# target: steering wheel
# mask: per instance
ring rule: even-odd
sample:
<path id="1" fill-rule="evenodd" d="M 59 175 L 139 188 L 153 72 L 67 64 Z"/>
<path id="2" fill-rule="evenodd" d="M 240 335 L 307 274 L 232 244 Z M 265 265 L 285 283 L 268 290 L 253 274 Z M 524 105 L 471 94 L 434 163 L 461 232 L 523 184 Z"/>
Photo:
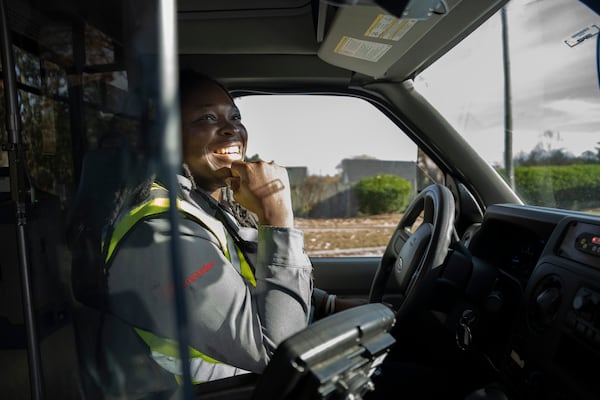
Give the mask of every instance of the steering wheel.
<path id="1" fill-rule="evenodd" d="M 408 206 L 393 234 L 386 248 L 375 275 L 372 283 L 368 302 L 381 302 L 387 284 L 392 274 L 398 285 L 402 296 L 402 302 L 397 311 L 398 319 L 410 312 L 428 292 L 439 273 L 451 242 L 455 216 L 455 205 L 451 191 L 445 186 L 435 184 L 425 187 Z M 417 225 L 419 217 L 423 219 L 420 224 L 413 232 L 413 227 Z"/>

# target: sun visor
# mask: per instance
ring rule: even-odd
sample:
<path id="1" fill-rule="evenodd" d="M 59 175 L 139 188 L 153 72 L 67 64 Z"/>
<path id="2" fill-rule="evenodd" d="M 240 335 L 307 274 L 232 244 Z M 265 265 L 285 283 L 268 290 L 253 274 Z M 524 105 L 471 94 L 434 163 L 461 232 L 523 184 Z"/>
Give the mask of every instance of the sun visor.
<path id="1" fill-rule="evenodd" d="M 403 56 L 427 34 L 448 11 L 444 9 L 437 13 L 433 13 L 428 19 L 404 18 L 398 18 L 387 11 L 377 6 L 351 6 L 338 9 L 336 15 L 318 52 L 318 56 L 328 63 L 376 78 L 386 77 L 388 70 L 396 63 L 401 61 Z"/>

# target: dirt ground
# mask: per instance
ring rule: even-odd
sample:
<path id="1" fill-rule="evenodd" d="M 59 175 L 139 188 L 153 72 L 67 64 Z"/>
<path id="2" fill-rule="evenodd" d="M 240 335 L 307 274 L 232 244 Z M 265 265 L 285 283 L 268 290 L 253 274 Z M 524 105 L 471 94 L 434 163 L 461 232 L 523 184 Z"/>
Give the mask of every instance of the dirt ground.
<path id="1" fill-rule="evenodd" d="M 308 255 L 316 257 L 345 256 L 381 256 L 395 228 L 402 217 L 401 214 L 386 214 L 374 216 L 349 218 L 315 219 L 295 218 L 295 226 L 303 231 L 305 236 L 305 249 Z M 600 214 L 600 209 L 585 211 L 593 213 Z"/>
<path id="2" fill-rule="evenodd" d="M 323 257 L 334 256 L 381 255 L 393 231 L 400 220 L 402 214 L 385 214 L 374 216 L 349 218 L 315 219 L 296 218 L 295 225 L 305 233 L 305 249 L 309 256 Z"/>

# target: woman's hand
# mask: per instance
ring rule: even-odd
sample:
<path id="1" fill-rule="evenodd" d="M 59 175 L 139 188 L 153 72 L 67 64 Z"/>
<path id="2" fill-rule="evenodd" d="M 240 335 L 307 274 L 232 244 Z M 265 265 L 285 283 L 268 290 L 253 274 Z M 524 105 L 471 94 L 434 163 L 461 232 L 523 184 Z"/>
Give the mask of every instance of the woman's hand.
<path id="1" fill-rule="evenodd" d="M 293 217 L 289 179 L 286 169 L 272 162 L 249 162 L 235 161 L 231 166 L 231 177 L 226 180 L 233 191 L 235 200 L 249 210 L 257 214 L 260 224 L 282 227 L 293 227 Z"/>

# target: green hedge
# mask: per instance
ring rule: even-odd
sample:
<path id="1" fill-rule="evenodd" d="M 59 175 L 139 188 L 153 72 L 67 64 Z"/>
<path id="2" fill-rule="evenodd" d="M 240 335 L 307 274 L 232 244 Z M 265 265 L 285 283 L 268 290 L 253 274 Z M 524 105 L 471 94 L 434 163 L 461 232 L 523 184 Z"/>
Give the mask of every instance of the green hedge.
<path id="1" fill-rule="evenodd" d="M 358 202 L 359 211 L 364 214 L 371 215 L 386 213 L 399 212 L 403 211 L 407 205 L 412 191 L 411 184 L 406 180 L 395 175 L 383 174 L 361 179 L 356 185 L 355 190 Z"/>
<path id="2" fill-rule="evenodd" d="M 554 166 L 539 166 L 515 167 L 515 181 L 517 193 L 529 204 L 578 210 L 600 206 L 600 164 L 578 164 L 574 165 Z"/>

